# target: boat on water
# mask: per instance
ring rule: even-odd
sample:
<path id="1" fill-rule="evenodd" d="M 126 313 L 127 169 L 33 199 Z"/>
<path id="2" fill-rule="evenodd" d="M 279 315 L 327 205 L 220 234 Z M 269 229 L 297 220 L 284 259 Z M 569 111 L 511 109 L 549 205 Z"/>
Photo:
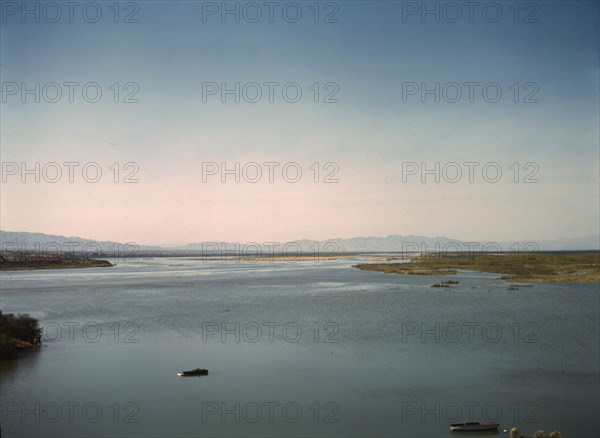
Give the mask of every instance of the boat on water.
<path id="1" fill-rule="evenodd" d="M 465 423 L 460 423 L 450 424 L 450 431 L 492 431 L 498 429 L 499 423 L 485 422 L 467 422 Z"/>
<path id="2" fill-rule="evenodd" d="M 203 369 L 197 368 L 197 369 L 186 371 L 181 371 L 176 374 L 179 376 L 197 376 L 208 375 L 208 371 L 207 369 Z"/>

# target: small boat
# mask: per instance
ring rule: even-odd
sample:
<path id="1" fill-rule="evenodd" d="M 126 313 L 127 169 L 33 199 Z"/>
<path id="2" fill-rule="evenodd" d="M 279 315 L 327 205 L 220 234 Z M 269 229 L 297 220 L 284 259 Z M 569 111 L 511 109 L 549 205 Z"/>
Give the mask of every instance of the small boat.
<path id="1" fill-rule="evenodd" d="M 498 429 L 499 423 L 485 422 L 467 422 L 465 423 L 460 423 L 450 424 L 450 431 L 490 431 Z"/>
<path id="2" fill-rule="evenodd" d="M 181 371 L 176 374 L 179 376 L 197 376 L 208 375 L 208 370 L 206 369 L 202 369 L 198 368 L 193 370 L 187 371 Z"/>

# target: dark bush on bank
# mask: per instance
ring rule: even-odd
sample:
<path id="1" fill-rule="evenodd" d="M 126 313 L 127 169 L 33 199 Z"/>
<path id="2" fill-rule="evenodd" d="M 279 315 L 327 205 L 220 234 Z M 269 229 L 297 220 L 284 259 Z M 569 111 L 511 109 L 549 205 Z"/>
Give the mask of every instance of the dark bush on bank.
<path id="1" fill-rule="evenodd" d="M 4 357 L 10 355 L 19 349 L 32 348 L 35 344 L 42 331 L 36 319 L 27 314 L 4 314 L 0 310 L 0 357 Z"/>

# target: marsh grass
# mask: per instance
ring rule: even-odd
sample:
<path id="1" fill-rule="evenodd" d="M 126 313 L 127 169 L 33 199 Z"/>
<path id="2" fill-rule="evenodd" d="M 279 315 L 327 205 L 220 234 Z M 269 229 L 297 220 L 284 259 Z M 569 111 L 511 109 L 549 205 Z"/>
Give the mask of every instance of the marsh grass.
<path id="1" fill-rule="evenodd" d="M 546 436 L 544 432 L 545 431 L 539 430 L 534 433 L 533 438 L 562 438 L 562 435 L 560 431 L 554 431 L 550 433 Z M 527 438 L 529 437 L 523 434 L 516 428 L 512 428 L 509 433 L 509 438 Z"/>
<path id="2" fill-rule="evenodd" d="M 415 257 L 409 263 L 385 263 L 363 264 L 353 265 L 357 269 L 390 273 L 417 275 L 449 275 L 456 274 L 457 270 L 471 270 L 503 274 L 502 279 L 518 282 L 600 282 L 600 251 L 587 251 L 585 252 L 548 252 L 507 254 L 463 253 L 426 254 Z"/>
<path id="3" fill-rule="evenodd" d="M 74 256 L 66 254 L 44 254 L 32 252 L 28 253 L 22 252 L 2 252 L 0 255 L 0 270 L 23 270 L 46 269 L 84 268 L 93 267 L 110 267 L 114 265 L 105 260 L 98 260 L 89 258 L 82 256 Z"/>
<path id="4" fill-rule="evenodd" d="M 386 273 L 406 274 L 415 275 L 451 275 L 456 274 L 456 270 L 423 267 L 413 262 L 408 263 L 374 263 L 353 265 L 353 267 L 361 270 L 374 271 L 378 271 Z"/>
<path id="5" fill-rule="evenodd" d="M 459 281 L 451 280 L 447 280 L 449 281 L 444 281 L 432 284 L 431 287 L 442 288 L 450 288 L 451 286 L 452 285 L 459 284 Z"/>

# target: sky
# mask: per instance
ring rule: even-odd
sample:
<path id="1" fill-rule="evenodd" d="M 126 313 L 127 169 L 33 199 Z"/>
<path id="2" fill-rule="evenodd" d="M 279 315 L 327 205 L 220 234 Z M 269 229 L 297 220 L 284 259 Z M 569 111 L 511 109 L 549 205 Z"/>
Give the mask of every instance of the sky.
<path id="1" fill-rule="evenodd" d="M 0 35 L 0 158 L 2 166 L 0 227 L 6 231 L 25 231 L 145 244 L 173 245 L 207 241 L 267 242 L 403 234 L 446 237 L 471 241 L 514 241 L 586 236 L 600 233 L 599 42 L 599 2 L 593 1 L 404 2 L 400 1 L 258 2 L 139 1 L 135 2 L 0 2 Z"/>

